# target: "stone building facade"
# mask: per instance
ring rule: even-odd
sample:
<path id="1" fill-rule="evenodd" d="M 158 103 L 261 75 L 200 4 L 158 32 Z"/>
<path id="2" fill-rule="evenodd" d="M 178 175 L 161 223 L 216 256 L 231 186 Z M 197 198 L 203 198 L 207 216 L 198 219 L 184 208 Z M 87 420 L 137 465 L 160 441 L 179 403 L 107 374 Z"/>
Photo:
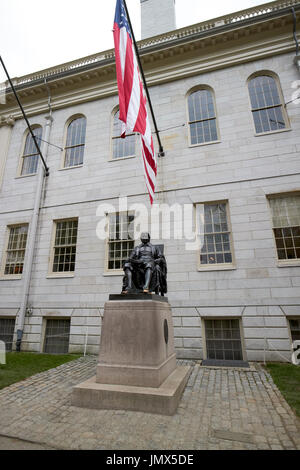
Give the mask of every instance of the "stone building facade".
<path id="1" fill-rule="evenodd" d="M 157 236 L 152 243 L 163 244 L 168 266 L 168 297 L 173 313 L 176 350 L 179 358 L 208 358 L 258 361 L 267 360 L 290 360 L 292 341 L 299 338 L 300 320 L 300 106 L 297 97 L 300 77 L 296 43 L 293 34 L 294 18 L 300 22 L 300 3 L 295 1 L 277 1 L 188 27 L 148 37 L 139 42 L 140 53 L 165 153 L 158 161 L 158 177 L 155 204 L 193 208 L 193 223 L 201 222 L 199 247 L 187 250 L 187 238 Z M 103 308 L 109 293 L 120 293 L 122 281 L 121 259 L 135 243 L 126 234 L 117 241 L 102 240 L 96 235 L 103 205 L 109 206 L 107 218 L 112 226 L 119 211 L 119 198 L 127 198 L 128 208 L 135 204 L 149 205 L 143 175 L 138 137 L 132 136 L 121 142 L 118 138 L 116 115 L 118 103 L 113 49 L 104 52 L 13 80 L 37 137 L 43 139 L 47 117 L 49 146 L 43 146 L 50 172 L 44 183 L 33 250 L 33 260 L 27 295 L 24 289 L 24 274 L 38 180 L 35 152 L 22 116 L 8 87 L 5 104 L 0 104 L 0 240 L 1 265 L 0 286 L 0 337 L 14 348 L 20 323 L 20 306 L 25 294 L 26 304 L 23 326 L 22 350 L 59 352 L 65 350 L 98 354 Z M 140 7 L 152 6 L 154 14 L 159 11 L 159 1 L 143 0 Z M 168 4 L 173 15 L 174 2 Z"/>

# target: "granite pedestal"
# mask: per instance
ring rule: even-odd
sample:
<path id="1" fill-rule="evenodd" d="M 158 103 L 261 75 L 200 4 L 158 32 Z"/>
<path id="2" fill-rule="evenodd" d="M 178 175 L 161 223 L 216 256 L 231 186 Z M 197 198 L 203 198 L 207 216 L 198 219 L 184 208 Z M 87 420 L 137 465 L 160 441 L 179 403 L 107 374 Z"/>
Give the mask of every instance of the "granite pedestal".
<path id="1" fill-rule="evenodd" d="M 166 298 L 160 296 L 148 294 L 128 295 L 112 295 L 105 305 L 101 336 L 99 359 L 95 376 L 74 388 L 72 394 L 72 404 L 81 407 L 104 409 L 121 409 L 150 412 L 170 415 L 175 413 L 190 373 L 190 366 L 177 366 L 175 353 L 172 314 L 171 308 Z"/>

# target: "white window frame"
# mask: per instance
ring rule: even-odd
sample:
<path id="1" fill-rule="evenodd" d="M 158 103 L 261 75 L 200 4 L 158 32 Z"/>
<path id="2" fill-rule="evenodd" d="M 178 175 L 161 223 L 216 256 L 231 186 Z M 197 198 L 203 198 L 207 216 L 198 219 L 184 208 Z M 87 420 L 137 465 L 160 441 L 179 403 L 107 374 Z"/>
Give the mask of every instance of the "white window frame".
<path id="1" fill-rule="evenodd" d="M 76 168 L 80 168 L 83 166 L 85 150 L 86 146 L 86 133 L 85 135 L 85 139 L 84 144 L 77 145 L 73 146 L 66 146 L 67 142 L 68 134 L 68 130 L 71 123 L 75 120 L 79 118 L 84 118 L 85 120 L 86 128 L 87 130 L 87 119 L 85 115 L 81 114 L 77 114 L 72 116 L 66 121 L 65 125 L 63 143 L 64 141 L 63 148 L 60 171 L 61 170 L 67 170 Z M 67 166 L 66 165 L 66 159 L 67 149 L 74 147 L 72 148 L 79 147 L 83 147 L 83 162 L 77 165 Z"/>
<path id="2" fill-rule="evenodd" d="M 218 116 L 216 103 L 216 99 L 214 89 L 207 85 L 199 85 L 189 90 L 186 96 L 186 112 L 187 116 L 188 136 L 189 146 L 190 148 L 201 146 L 213 144 L 220 143 L 220 132 L 218 120 Z M 205 119 L 197 121 L 190 121 L 189 107 L 188 102 L 191 95 L 196 92 L 201 90 L 205 90 L 211 93 L 214 106 L 214 111 L 215 117 L 213 118 Z M 217 139 L 198 143 L 192 145 L 191 138 L 191 124 L 195 122 L 202 122 L 215 119 L 216 123 Z"/>
<path id="3" fill-rule="evenodd" d="M 26 257 L 26 253 L 27 245 L 29 230 L 29 223 L 27 222 L 21 222 L 19 223 L 7 225 L 6 230 L 5 236 L 4 249 L 2 257 L 1 270 L 0 278 L 3 280 L 8 280 L 21 279 L 23 275 L 25 259 Z M 23 227 L 21 226 L 27 226 L 27 237 L 25 250 L 23 262 L 23 270 L 21 274 L 5 274 L 5 269 L 7 261 L 8 249 L 9 242 L 11 231 L 11 229 L 19 227 Z"/>
<path id="4" fill-rule="evenodd" d="M 298 196 L 300 201 L 300 193 L 298 192 L 294 192 L 290 193 L 283 193 L 267 195 L 268 202 L 270 214 L 270 221 L 272 230 L 272 234 L 274 245 L 276 255 L 277 267 L 285 267 L 300 266 L 300 258 L 290 259 L 279 259 L 278 256 L 276 240 L 274 232 L 274 228 L 273 223 L 273 216 L 272 209 L 270 204 L 270 200 L 275 199 L 281 198 L 283 199 L 287 197 L 293 197 Z"/>
<path id="5" fill-rule="evenodd" d="M 202 205 L 206 205 L 225 204 L 226 216 L 227 221 L 228 231 L 226 231 L 229 235 L 229 239 L 231 251 L 232 263 L 219 263 L 205 264 L 201 264 L 200 260 L 201 250 L 201 241 L 199 244 L 199 250 L 197 250 L 197 271 L 205 271 L 228 270 L 232 270 L 236 269 L 234 251 L 234 247 L 233 240 L 231 223 L 229 209 L 229 200 L 221 200 L 219 201 L 211 201 L 199 202 L 195 204 L 194 209 L 196 224 L 196 234 L 198 242 L 199 240 L 199 223 L 197 215 L 197 206 Z M 218 232 L 220 234 L 225 232 Z"/>
<path id="6" fill-rule="evenodd" d="M 285 104 L 285 102 L 279 78 L 274 72 L 266 70 L 262 70 L 254 73 L 250 75 L 247 80 L 247 86 L 249 106 L 254 134 L 255 137 L 291 131 L 290 123 Z M 279 105 L 281 107 L 285 125 L 286 128 L 269 131 L 265 131 L 258 133 L 256 132 L 256 128 L 253 115 L 253 110 L 250 96 L 249 85 L 252 79 L 259 77 L 260 76 L 268 76 L 274 79 L 277 89 L 281 105 Z M 268 109 L 267 108 L 259 108 L 256 110 L 263 109 Z M 270 108 L 274 108 L 271 105 Z"/>
<path id="7" fill-rule="evenodd" d="M 24 155 L 27 139 L 29 137 L 31 137 L 30 131 L 26 130 L 24 133 L 23 138 L 21 155 L 19 161 L 17 173 L 17 178 L 24 178 L 34 176 L 36 175 L 38 171 L 39 159 L 40 158 L 38 152 L 28 155 Z M 34 155 L 38 155 L 38 158 L 37 171 L 33 173 L 23 174 L 22 174 L 24 162 L 24 159 Z M 33 131 L 33 132 L 38 128 L 42 129 L 42 136 L 43 134 L 43 129 L 41 125 L 40 124 L 36 124 L 32 126 L 31 127 Z M 40 144 L 39 139 L 37 139 L 37 143 Z"/>
<path id="8" fill-rule="evenodd" d="M 127 215 L 132 216 L 134 217 L 135 215 L 133 211 L 120 211 L 122 212 L 115 211 L 117 212 L 112 212 L 108 214 L 107 215 L 107 227 L 108 229 L 106 241 L 105 256 L 105 274 L 108 275 L 119 275 L 123 273 L 123 269 L 122 268 L 118 269 L 109 269 L 109 249 L 110 243 L 114 243 L 114 241 L 109 242 L 109 235 L 110 225 L 109 217 L 118 214 L 123 214 L 127 213 Z M 125 240 L 120 240 L 120 243 L 125 242 L 133 241 L 133 245 L 132 249 L 134 248 L 135 244 L 135 240 L 127 240 L 123 239 Z"/>
<path id="9" fill-rule="evenodd" d="M 78 237 L 79 225 L 79 217 L 72 217 L 70 218 L 66 218 L 53 220 L 53 224 L 52 231 L 50 247 L 49 264 L 47 278 L 67 278 L 75 276 L 76 264 L 76 258 L 75 261 L 75 267 L 74 271 L 53 271 L 54 260 L 55 246 L 55 242 L 57 226 L 58 223 L 66 222 L 77 221 L 78 225 L 77 224 L 77 229 L 76 252 L 77 256 Z"/>

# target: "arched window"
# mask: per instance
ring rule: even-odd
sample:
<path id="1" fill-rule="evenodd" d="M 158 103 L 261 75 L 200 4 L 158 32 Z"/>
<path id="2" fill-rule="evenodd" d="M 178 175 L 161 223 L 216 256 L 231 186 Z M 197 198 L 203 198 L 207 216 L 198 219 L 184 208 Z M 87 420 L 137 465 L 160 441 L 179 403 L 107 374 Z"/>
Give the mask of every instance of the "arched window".
<path id="1" fill-rule="evenodd" d="M 28 131 L 26 136 L 24 148 L 22 158 L 21 169 L 20 173 L 22 176 L 34 174 L 37 172 L 38 163 L 39 159 L 39 155 L 36 146 L 32 137 L 31 133 Z M 37 126 L 32 128 L 34 134 L 36 138 L 36 141 L 40 148 L 42 134 L 42 126 Z"/>
<path id="2" fill-rule="evenodd" d="M 86 118 L 83 116 L 78 116 L 71 120 L 68 126 L 67 131 L 66 143 L 65 148 L 65 152 L 64 167 L 72 167 L 82 165 L 83 161 L 85 143 L 86 129 Z"/>
<path id="3" fill-rule="evenodd" d="M 203 89 L 199 89 L 189 94 L 188 99 L 188 113 L 189 119 L 190 141 L 191 145 L 195 145 L 218 140 L 218 136 L 214 98 L 212 90 L 204 87 Z"/>
<path id="4" fill-rule="evenodd" d="M 113 119 L 112 145 L 112 158 L 115 159 L 127 157 L 131 156 L 135 156 L 136 138 L 135 133 L 127 135 L 124 139 L 120 137 L 122 132 L 121 122 L 119 119 L 119 110 L 114 112 Z"/>
<path id="5" fill-rule="evenodd" d="M 255 129 L 257 134 L 275 131 L 286 128 L 286 118 L 276 79 L 270 75 L 264 74 L 250 79 L 248 86 Z"/>

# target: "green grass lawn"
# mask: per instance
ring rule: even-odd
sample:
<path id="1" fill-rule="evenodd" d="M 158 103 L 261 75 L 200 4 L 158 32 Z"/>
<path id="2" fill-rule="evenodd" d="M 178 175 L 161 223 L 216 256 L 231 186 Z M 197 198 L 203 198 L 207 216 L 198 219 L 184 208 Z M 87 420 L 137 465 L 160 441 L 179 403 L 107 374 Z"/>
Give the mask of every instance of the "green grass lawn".
<path id="1" fill-rule="evenodd" d="M 65 363 L 81 357 L 81 354 L 60 354 L 56 355 L 48 354 L 43 354 L 24 352 L 16 353 L 18 352 L 11 352 L 6 354 L 6 364 L 0 364 L 0 389 L 12 384 L 20 381 L 35 374 L 58 366 Z"/>
<path id="2" fill-rule="evenodd" d="M 278 363 L 269 363 L 265 366 L 271 375 L 274 382 L 288 403 L 298 416 L 300 417 L 300 365 L 297 366 L 292 364 Z"/>

